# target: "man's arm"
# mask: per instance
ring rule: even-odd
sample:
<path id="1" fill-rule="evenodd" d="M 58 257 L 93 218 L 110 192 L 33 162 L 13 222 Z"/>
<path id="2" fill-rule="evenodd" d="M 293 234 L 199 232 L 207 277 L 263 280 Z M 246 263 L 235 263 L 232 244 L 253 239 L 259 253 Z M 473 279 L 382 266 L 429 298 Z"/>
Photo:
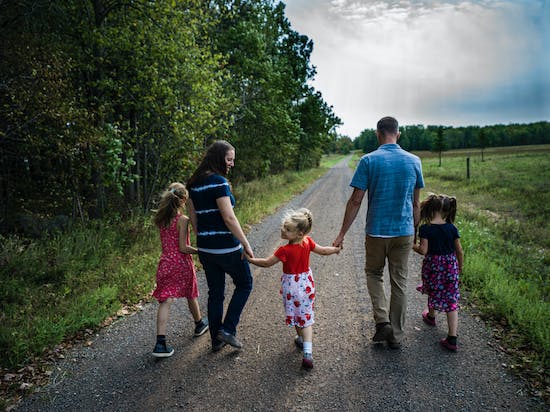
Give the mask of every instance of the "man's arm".
<path id="1" fill-rule="evenodd" d="M 420 220 L 420 188 L 416 188 L 414 189 L 413 202 L 413 216 L 415 231 L 419 224 Z"/>
<path id="2" fill-rule="evenodd" d="M 365 192 L 365 191 L 354 187 L 354 190 L 347 202 L 346 207 L 345 213 L 340 232 L 336 238 L 333 242 L 332 245 L 336 247 L 341 247 L 346 233 L 356 217 L 360 208 Z"/>

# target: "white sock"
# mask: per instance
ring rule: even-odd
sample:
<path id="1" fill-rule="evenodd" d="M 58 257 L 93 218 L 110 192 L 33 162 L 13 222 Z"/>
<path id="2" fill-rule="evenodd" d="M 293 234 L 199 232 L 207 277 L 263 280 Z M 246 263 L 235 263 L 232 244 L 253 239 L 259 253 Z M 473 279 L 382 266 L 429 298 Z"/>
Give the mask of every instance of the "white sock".
<path id="1" fill-rule="evenodd" d="M 312 355 L 312 342 L 308 342 L 304 341 L 303 344 L 303 352 L 305 356 L 307 354 Z"/>

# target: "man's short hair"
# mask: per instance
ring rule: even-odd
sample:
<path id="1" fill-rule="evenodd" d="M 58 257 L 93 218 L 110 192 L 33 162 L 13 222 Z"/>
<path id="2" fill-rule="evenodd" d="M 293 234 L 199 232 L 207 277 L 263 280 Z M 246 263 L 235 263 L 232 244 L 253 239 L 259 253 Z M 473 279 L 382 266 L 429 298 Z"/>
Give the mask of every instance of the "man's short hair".
<path id="1" fill-rule="evenodd" d="M 384 117 L 378 121 L 377 126 L 377 130 L 382 134 L 385 136 L 388 134 L 395 134 L 397 133 L 399 129 L 398 122 L 395 118 L 391 117 L 387 116 L 389 117 Z"/>

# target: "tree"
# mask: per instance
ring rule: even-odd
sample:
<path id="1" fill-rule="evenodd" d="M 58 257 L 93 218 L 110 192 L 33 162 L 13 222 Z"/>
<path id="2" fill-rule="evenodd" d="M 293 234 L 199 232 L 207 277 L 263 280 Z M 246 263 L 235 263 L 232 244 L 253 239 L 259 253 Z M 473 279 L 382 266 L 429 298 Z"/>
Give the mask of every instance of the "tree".
<path id="1" fill-rule="evenodd" d="M 478 137 L 479 144 L 481 151 L 481 158 L 483 162 L 484 160 L 484 150 L 487 145 L 487 140 L 485 131 L 482 127 L 482 129 L 480 129 Z"/>
<path id="2" fill-rule="evenodd" d="M 439 167 L 441 167 L 442 163 L 442 152 L 447 149 L 446 148 L 446 142 L 445 140 L 443 127 L 439 127 L 437 130 L 436 135 L 433 141 L 432 147 L 432 151 L 438 152 L 439 162 Z"/>

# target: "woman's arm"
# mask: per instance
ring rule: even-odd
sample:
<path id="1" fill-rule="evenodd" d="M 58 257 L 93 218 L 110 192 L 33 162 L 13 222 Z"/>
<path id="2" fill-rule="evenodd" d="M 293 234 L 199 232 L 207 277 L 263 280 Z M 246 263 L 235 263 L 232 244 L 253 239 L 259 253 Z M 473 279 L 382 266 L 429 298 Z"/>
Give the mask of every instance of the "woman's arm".
<path id="1" fill-rule="evenodd" d="M 317 244 L 316 244 L 315 248 L 312 251 L 317 254 L 322 255 L 326 255 L 337 254 L 341 251 L 342 247 L 341 243 L 338 247 L 332 246 L 321 246 Z"/>
<path id="2" fill-rule="evenodd" d="M 250 257 L 254 259 L 254 254 L 237 218 L 234 213 L 229 196 L 224 196 L 216 199 L 216 202 L 219 209 L 224 222 L 227 227 L 231 232 L 241 243 L 244 249 L 245 254 Z"/>
<path id="3" fill-rule="evenodd" d="M 192 228 L 196 236 L 197 232 L 197 217 L 193 202 L 189 197 L 187 200 L 187 208 Z"/>
<path id="4" fill-rule="evenodd" d="M 274 265 L 279 262 L 280 262 L 280 259 L 274 255 L 269 256 L 271 257 L 265 258 L 249 258 L 247 257 L 249 262 L 257 266 L 264 267 L 269 267 Z"/>
<path id="5" fill-rule="evenodd" d="M 178 220 L 177 224 L 179 235 L 178 243 L 180 252 L 190 254 L 195 254 L 198 252 L 196 248 L 193 247 L 187 243 L 188 232 L 188 228 L 190 219 L 186 216 L 181 216 Z"/>
<path id="6" fill-rule="evenodd" d="M 427 253 L 428 245 L 428 240 L 425 238 L 420 238 L 420 243 L 419 245 L 413 244 L 413 250 L 418 253 L 422 255 L 424 255 Z"/>

